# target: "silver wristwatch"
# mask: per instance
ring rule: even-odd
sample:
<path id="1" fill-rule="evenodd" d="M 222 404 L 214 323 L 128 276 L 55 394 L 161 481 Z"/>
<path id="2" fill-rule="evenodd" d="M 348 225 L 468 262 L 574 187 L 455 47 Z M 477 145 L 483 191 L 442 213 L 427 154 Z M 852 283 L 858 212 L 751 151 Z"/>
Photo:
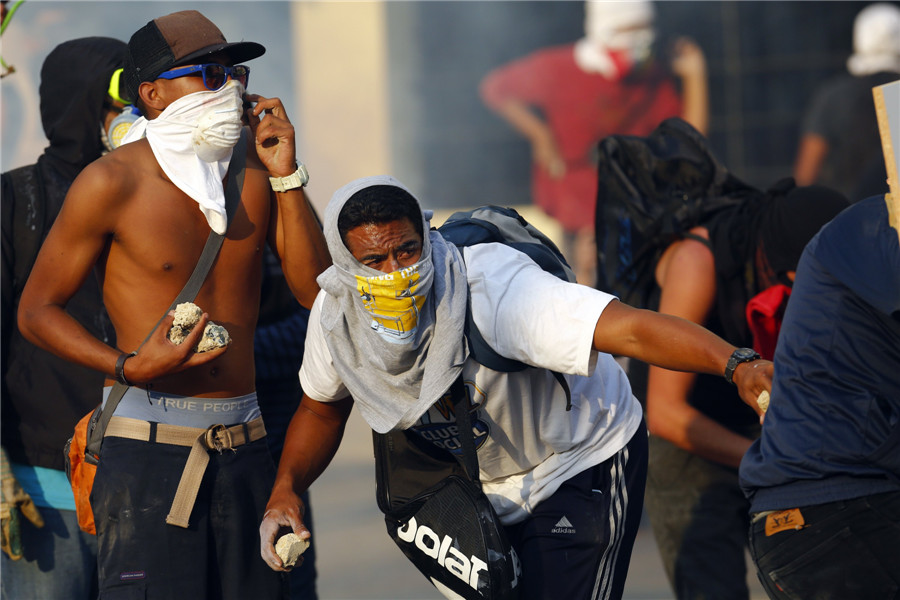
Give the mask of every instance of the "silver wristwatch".
<path id="1" fill-rule="evenodd" d="M 306 185 L 309 179 L 308 171 L 303 163 L 298 163 L 298 167 L 294 173 L 284 177 L 269 177 L 271 188 L 276 192 L 284 192 L 293 189 L 303 187 Z"/>

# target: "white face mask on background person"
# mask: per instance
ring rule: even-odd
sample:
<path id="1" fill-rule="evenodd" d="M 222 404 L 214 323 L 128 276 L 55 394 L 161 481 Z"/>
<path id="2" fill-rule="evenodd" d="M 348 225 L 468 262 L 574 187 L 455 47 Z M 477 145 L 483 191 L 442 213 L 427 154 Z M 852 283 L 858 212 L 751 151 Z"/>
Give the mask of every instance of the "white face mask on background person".
<path id="1" fill-rule="evenodd" d="M 588 0 L 585 4 L 585 36 L 575 43 L 575 60 L 579 67 L 586 72 L 600 74 L 613 81 L 617 81 L 628 75 L 634 68 L 650 58 L 655 36 L 654 26 L 655 10 L 652 2 L 646 0 L 621 2 L 611 2 L 599 0 Z"/>
<path id="2" fill-rule="evenodd" d="M 603 41 L 598 43 L 605 45 L 606 49 L 612 52 L 620 52 L 631 67 L 641 64 L 650 57 L 652 46 L 655 40 L 655 31 L 650 28 L 637 28 L 635 29 L 614 31 Z"/>
<path id="3" fill-rule="evenodd" d="M 655 31 L 650 27 L 633 27 L 633 28 L 614 30 L 594 30 L 591 35 L 577 41 L 575 49 L 575 60 L 584 71 L 600 73 L 610 80 L 617 81 L 628 75 L 634 69 L 649 59 L 655 39 Z"/>

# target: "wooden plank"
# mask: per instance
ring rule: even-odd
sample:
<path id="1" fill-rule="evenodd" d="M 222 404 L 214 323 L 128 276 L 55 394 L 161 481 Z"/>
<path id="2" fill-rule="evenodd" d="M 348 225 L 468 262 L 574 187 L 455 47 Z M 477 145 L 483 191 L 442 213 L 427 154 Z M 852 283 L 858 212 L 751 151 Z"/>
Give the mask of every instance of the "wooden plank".
<path id="1" fill-rule="evenodd" d="M 898 173 L 900 169 L 900 80 L 873 88 L 873 93 L 877 117 L 888 178 L 888 183 L 890 192 L 886 197 L 890 223 L 897 231 L 900 237 L 900 177 Z"/>

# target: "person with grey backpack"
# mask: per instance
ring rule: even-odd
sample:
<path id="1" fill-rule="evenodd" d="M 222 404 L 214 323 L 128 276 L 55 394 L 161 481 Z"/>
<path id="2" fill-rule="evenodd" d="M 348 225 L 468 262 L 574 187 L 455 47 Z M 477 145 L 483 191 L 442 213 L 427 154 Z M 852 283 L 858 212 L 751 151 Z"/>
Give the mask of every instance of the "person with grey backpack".
<path id="1" fill-rule="evenodd" d="M 302 537 L 307 536 L 300 494 L 324 471 L 338 446 L 353 405 L 377 434 L 401 433 L 424 453 L 444 452 L 461 460 L 471 486 L 459 486 L 441 503 L 450 508 L 434 521 L 438 526 L 486 512 L 451 509 L 471 505 L 483 492 L 514 554 L 506 580 L 497 580 L 523 598 L 620 598 L 641 513 L 647 461 L 647 434 L 641 408 L 613 354 L 632 356 L 670 368 L 720 374 L 733 371 L 735 383 L 748 405 L 769 385 L 771 362 L 734 362 L 735 347 L 694 323 L 625 305 L 604 292 L 569 282 L 548 272 L 525 253 L 501 241 L 463 246 L 461 251 L 430 225 L 429 214 L 400 182 L 386 175 L 355 180 L 335 192 L 325 212 L 324 231 L 334 265 L 317 279 L 322 289 L 312 308 L 300 376 L 304 396 L 288 430 L 282 459 L 260 529 L 261 555 L 273 570 L 285 569 L 274 544 L 285 528 Z M 421 521 L 413 511 L 395 532 L 410 547 L 403 550 L 442 593 L 451 598 L 495 598 L 495 591 L 481 576 L 493 571 L 472 546 Z M 527 366 L 506 372 L 486 366 L 473 357 L 466 330 L 473 324 L 495 353 Z M 450 588 L 451 577 L 462 583 Z"/>

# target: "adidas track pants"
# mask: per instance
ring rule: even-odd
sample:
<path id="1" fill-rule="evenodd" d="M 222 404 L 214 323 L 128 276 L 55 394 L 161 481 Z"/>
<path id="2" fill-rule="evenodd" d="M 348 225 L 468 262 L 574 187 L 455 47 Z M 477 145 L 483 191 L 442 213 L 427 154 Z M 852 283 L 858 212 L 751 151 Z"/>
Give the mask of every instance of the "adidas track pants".
<path id="1" fill-rule="evenodd" d="M 523 579 L 520 585 L 523 600 L 604 600 L 621 598 L 634 543 L 640 523 L 647 470 L 647 430 L 643 423 L 626 447 L 605 462 L 588 469 L 566 481 L 552 496 L 538 505 L 528 519 L 506 529 L 522 563 Z"/>

